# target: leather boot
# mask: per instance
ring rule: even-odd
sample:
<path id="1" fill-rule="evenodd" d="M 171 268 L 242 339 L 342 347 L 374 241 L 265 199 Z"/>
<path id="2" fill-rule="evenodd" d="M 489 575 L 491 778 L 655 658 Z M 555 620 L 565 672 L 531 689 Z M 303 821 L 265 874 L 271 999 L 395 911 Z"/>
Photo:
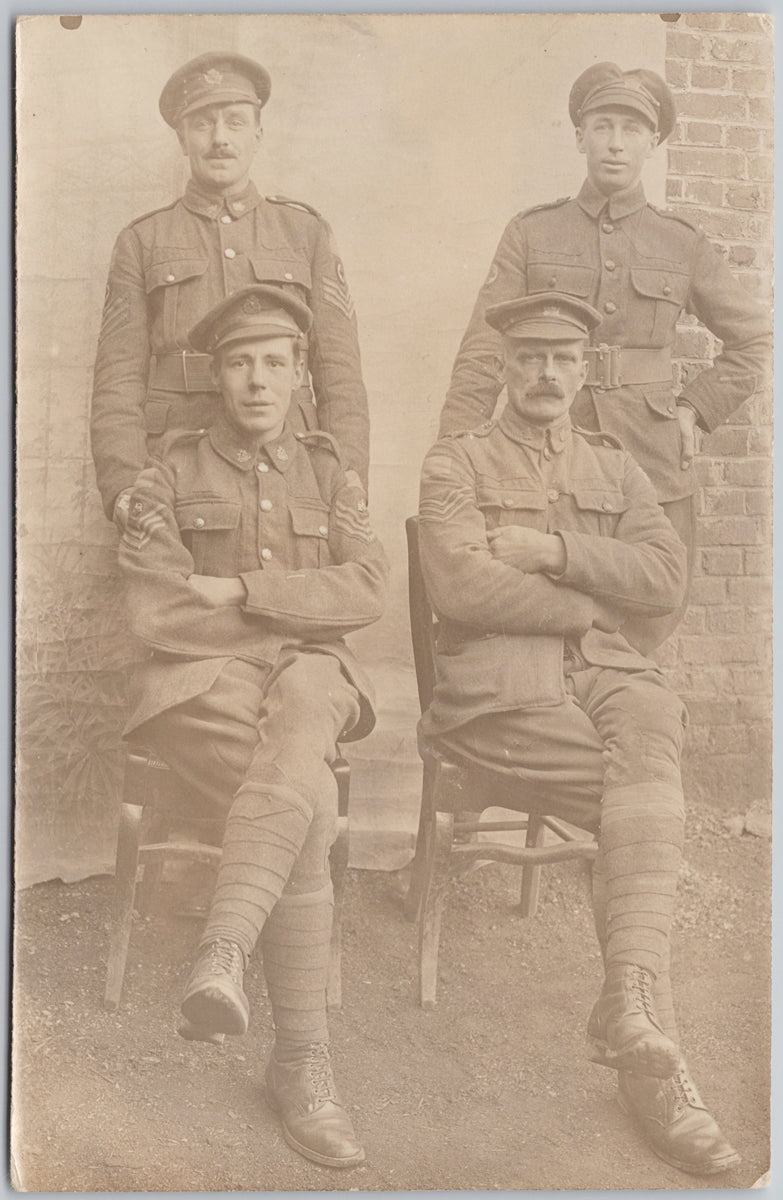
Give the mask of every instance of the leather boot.
<path id="1" fill-rule="evenodd" d="M 351 1121 L 340 1100 L 334 1083 L 327 1044 L 319 1043 L 305 1047 L 294 1061 L 282 1063 L 277 1061 L 273 1050 L 266 1069 L 266 1084 L 268 1103 L 280 1117 L 285 1139 L 290 1146 L 303 1156 L 319 1164 L 334 1167 L 353 1167 L 364 1161 L 364 1150 L 357 1140 Z"/>
<path id="2" fill-rule="evenodd" d="M 191 1026 L 199 1031 L 199 1040 L 206 1040 L 204 1033 L 242 1035 L 248 1030 L 249 1004 L 243 989 L 243 974 L 246 964 L 243 952 L 237 943 L 225 938 L 216 938 L 201 948 L 186 984 L 180 1009 Z"/>
<path id="3" fill-rule="evenodd" d="M 654 1151 L 661 1159 L 683 1171 L 701 1175 L 717 1174 L 739 1163 L 741 1158 L 723 1136 L 717 1123 L 707 1110 L 696 1089 L 684 1068 L 667 1080 L 619 1072 L 619 1106 L 634 1119 Z"/>
<path id="4" fill-rule="evenodd" d="M 651 973 L 639 967 L 617 964 L 608 967 L 602 992 L 588 1020 L 588 1058 L 592 1061 L 615 1069 L 666 1079 L 680 1070 L 682 1061 L 679 1049 L 663 1031 L 655 1013 L 652 996 L 654 979 Z"/>

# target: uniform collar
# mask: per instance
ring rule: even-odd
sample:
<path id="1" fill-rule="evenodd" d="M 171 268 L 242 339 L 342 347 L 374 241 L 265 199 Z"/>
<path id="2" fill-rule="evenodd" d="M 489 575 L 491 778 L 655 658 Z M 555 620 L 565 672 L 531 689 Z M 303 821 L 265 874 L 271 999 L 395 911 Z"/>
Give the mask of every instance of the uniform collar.
<path id="1" fill-rule="evenodd" d="M 191 211 L 203 216 L 216 218 L 225 210 L 235 219 L 254 208 L 260 203 L 260 196 L 254 184 L 250 182 L 242 192 L 230 197 L 219 197 L 201 190 L 192 178 L 187 184 L 183 198 L 184 205 Z"/>
<path id="2" fill-rule="evenodd" d="M 584 182 L 577 197 L 577 202 L 587 214 L 595 219 L 605 208 L 610 219 L 620 219 L 640 210 L 647 203 L 642 183 L 638 182 L 634 187 L 627 192 L 613 195 L 608 198 L 596 188 L 588 178 Z"/>
<path id="3" fill-rule="evenodd" d="M 233 428 L 225 418 L 221 417 L 209 430 L 209 440 L 215 452 L 237 469 L 245 471 L 252 470 L 258 461 L 267 461 L 281 473 L 285 473 L 290 466 L 297 451 L 298 443 L 288 425 L 284 426 L 283 432 L 279 438 L 272 442 L 257 446 Z"/>
<path id="4" fill-rule="evenodd" d="M 564 450 L 571 436 L 571 428 L 570 413 L 566 413 L 548 426 L 544 427 L 530 424 L 520 417 L 508 403 L 498 422 L 499 428 L 512 440 L 539 451 L 548 446 L 555 454 Z"/>

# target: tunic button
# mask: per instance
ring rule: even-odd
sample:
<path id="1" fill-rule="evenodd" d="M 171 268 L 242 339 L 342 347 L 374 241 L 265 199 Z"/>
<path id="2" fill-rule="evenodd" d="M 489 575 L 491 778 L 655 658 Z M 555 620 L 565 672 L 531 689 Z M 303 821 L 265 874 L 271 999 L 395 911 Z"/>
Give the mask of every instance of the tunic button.
<path id="1" fill-rule="evenodd" d="M 514 506 L 514 500 L 510 497 L 504 497 L 502 502 L 503 508 L 509 509 Z"/>
<path id="2" fill-rule="evenodd" d="M 611 314 L 615 313 L 617 309 L 617 305 L 612 301 L 608 301 L 604 304 L 604 308 L 607 313 Z"/>
<path id="3" fill-rule="evenodd" d="M 168 274 L 166 277 L 166 281 L 169 282 L 174 282 L 175 278 L 175 274 Z"/>
<path id="4" fill-rule="evenodd" d="M 672 290 L 670 286 L 669 285 L 665 285 L 662 290 L 664 295 L 670 295 Z"/>
<path id="5" fill-rule="evenodd" d="M 675 412 L 675 406 L 673 403 L 668 405 L 667 410 L 670 414 L 674 414 Z"/>
<path id="6" fill-rule="evenodd" d="M 322 524 L 319 528 L 319 534 L 325 537 L 328 533 L 328 527 Z"/>
<path id="7" fill-rule="evenodd" d="M 263 548 L 261 552 L 261 557 L 263 561 L 269 561 L 272 557 L 272 551 L 268 548 Z"/>
<path id="8" fill-rule="evenodd" d="M 260 462 L 257 466 L 257 471 L 261 473 L 266 473 L 269 469 L 268 464 L 264 462 Z"/>
<path id="9" fill-rule="evenodd" d="M 284 278 L 289 281 L 293 281 L 293 274 L 289 272 L 285 272 L 284 274 Z"/>
<path id="10" fill-rule="evenodd" d="M 226 224 L 231 224 L 232 220 L 231 216 L 227 214 L 223 214 L 220 218 L 221 223 Z"/>
<path id="11" fill-rule="evenodd" d="M 231 248 L 227 248 L 224 252 L 225 257 L 229 259 L 233 259 L 236 255 L 236 251 Z"/>
<path id="12" fill-rule="evenodd" d="M 543 451 L 543 455 L 546 460 L 551 460 L 552 454 L 549 448 L 545 447 Z"/>
<path id="13" fill-rule="evenodd" d="M 615 260 L 607 259 L 604 264 L 606 269 L 609 271 L 614 271 L 616 265 L 614 261 Z"/>
<path id="14" fill-rule="evenodd" d="M 272 502 L 268 499 L 263 499 L 260 503 L 260 509 L 265 512 L 271 511 L 272 507 Z"/>
<path id="15" fill-rule="evenodd" d="M 559 498 L 559 492 L 555 489 L 550 489 L 547 494 L 550 502 L 556 502 Z"/>
<path id="16" fill-rule="evenodd" d="M 608 234 L 614 232 L 614 226 L 609 222 L 604 222 L 602 225 L 602 231 Z"/>
<path id="17" fill-rule="evenodd" d="M 605 511 L 610 511 L 612 508 L 612 503 L 606 498 L 602 503 L 602 509 Z"/>
<path id="18" fill-rule="evenodd" d="M 194 520 L 194 526 L 197 528 L 201 528 L 205 525 L 205 521 L 203 517 L 196 517 Z"/>
<path id="19" fill-rule="evenodd" d="M 555 276 L 554 275 L 550 277 L 548 282 L 550 287 L 554 287 L 557 281 Z"/>

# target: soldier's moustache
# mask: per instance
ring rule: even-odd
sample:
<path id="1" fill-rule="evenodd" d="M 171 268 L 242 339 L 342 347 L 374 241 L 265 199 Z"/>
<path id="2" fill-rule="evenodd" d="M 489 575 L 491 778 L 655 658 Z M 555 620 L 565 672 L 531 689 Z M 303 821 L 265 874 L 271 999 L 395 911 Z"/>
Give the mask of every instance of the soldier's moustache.
<path id="1" fill-rule="evenodd" d="M 553 383 L 551 384 L 539 384 L 528 394 L 532 397 L 553 397 L 559 399 L 565 399 L 565 393 L 559 385 Z"/>

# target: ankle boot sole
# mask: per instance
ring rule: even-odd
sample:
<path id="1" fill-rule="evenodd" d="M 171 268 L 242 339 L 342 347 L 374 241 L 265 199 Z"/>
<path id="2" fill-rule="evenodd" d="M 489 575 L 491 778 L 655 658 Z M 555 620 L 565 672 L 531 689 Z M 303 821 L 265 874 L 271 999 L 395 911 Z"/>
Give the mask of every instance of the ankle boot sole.
<path id="1" fill-rule="evenodd" d="M 663 1161 L 686 1173 L 704 1176 L 719 1174 L 741 1163 L 741 1156 L 732 1149 L 728 1150 L 724 1154 L 698 1164 L 689 1161 L 683 1160 L 655 1145 L 653 1141 L 647 1137 L 643 1122 L 623 1092 L 619 1091 L 617 1095 L 617 1101 L 620 1108 L 624 1113 L 632 1118 L 649 1146 L 657 1156 Z"/>
<path id="2" fill-rule="evenodd" d="M 590 1061 L 615 1070 L 667 1079 L 678 1072 L 682 1063 L 680 1052 L 667 1038 L 657 1039 L 642 1037 L 620 1051 L 612 1050 L 604 1040 L 588 1034 L 587 1039 L 587 1056 Z"/>
<path id="3" fill-rule="evenodd" d="M 279 1112 L 279 1107 L 271 1090 L 267 1086 L 266 1091 L 267 1101 L 271 1109 L 279 1118 L 284 1138 L 287 1144 L 303 1157 L 320 1165 L 337 1168 L 348 1168 L 357 1166 L 365 1161 L 365 1152 L 361 1147 L 355 1155 L 349 1158 L 335 1158 L 321 1154 L 304 1145 L 293 1136 L 287 1127 Z"/>
<path id="4" fill-rule="evenodd" d="M 249 1007 L 237 996 L 228 992 L 218 984 L 208 984 L 185 996 L 180 1009 L 191 1025 L 203 1031 L 208 1031 L 213 1034 L 220 1033 L 239 1036 L 247 1032 L 249 1016 Z"/>

